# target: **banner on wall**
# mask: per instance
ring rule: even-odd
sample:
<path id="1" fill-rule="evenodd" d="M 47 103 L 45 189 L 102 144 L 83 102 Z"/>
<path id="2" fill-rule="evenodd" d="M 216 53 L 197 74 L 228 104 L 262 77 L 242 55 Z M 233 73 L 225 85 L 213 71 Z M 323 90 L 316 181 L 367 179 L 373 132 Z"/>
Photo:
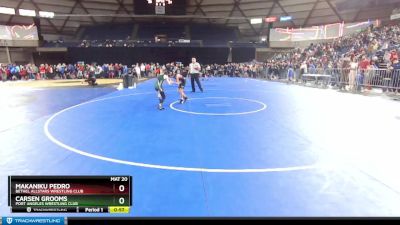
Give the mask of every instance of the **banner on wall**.
<path id="1" fill-rule="evenodd" d="M 38 36 L 37 27 L 33 24 L 31 25 L 18 25 L 10 26 L 0 25 L 0 40 L 39 40 Z"/>
<path id="2" fill-rule="evenodd" d="M 280 42 L 296 42 L 303 41 L 324 40 L 333 39 L 341 37 L 346 35 L 350 35 L 361 31 L 371 26 L 371 25 L 378 26 L 380 22 L 378 19 L 373 21 L 368 21 L 357 23 L 338 23 L 302 28 L 275 28 L 270 31 L 270 41 Z"/>

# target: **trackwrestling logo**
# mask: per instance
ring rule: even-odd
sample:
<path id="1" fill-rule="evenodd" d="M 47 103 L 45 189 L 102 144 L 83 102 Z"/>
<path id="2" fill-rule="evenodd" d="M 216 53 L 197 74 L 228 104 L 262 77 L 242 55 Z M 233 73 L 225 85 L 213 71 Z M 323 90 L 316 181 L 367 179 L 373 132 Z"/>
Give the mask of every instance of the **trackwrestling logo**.
<path id="1" fill-rule="evenodd" d="M 64 218 L 62 217 L 6 217 L 8 218 L 3 217 L 2 219 L 3 225 L 28 225 L 46 224 L 59 225 L 64 225 Z"/>

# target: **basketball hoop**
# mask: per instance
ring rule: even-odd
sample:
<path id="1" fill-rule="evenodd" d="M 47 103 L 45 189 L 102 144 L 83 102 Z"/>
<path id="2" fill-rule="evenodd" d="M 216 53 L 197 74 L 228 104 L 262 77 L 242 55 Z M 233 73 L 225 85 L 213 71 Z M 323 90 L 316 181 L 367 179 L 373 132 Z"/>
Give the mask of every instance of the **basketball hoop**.
<path id="1" fill-rule="evenodd" d="M 172 0 L 155 0 L 155 14 L 163 14 L 164 16 L 165 12 L 165 6 L 166 4 L 171 5 L 173 4 Z M 148 0 L 148 4 L 153 4 L 153 0 Z"/>
<path id="2" fill-rule="evenodd" d="M 155 5 L 158 6 L 164 6 L 165 8 L 166 3 L 170 5 L 174 2 L 171 0 L 155 0 Z M 148 4 L 153 4 L 153 0 L 148 0 Z"/>

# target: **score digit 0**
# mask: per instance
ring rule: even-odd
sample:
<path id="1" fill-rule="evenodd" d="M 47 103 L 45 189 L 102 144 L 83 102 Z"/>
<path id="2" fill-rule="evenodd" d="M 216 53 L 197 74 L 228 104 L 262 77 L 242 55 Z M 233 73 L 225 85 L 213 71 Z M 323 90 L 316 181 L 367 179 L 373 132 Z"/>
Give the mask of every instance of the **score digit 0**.
<path id="1" fill-rule="evenodd" d="M 120 199 L 119 197 L 119 202 L 122 206 L 125 202 L 125 198 L 121 197 Z"/>
<path id="2" fill-rule="evenodd" d="M 124 192 L 125 190 L 125 186 L 124 185 L 120 185 L 118 189 L 119 189 L 119 192 Z"/>

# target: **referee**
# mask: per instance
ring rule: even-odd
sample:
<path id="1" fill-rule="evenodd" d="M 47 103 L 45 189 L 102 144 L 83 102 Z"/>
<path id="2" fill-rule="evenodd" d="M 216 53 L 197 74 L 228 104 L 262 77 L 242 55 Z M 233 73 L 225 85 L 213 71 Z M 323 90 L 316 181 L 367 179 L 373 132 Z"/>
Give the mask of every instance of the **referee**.
<path id="1" fill-rule="evenodd" d="M 195 57 L 192 58 L 192 63 L 190 63 L 189 67 L 189 71 L 191 78 L 192 93 L 193 92 L 195 92 L 195 86 L 194 82 L 195 80 L 198 86 L 202 93 L 203 91 L 203 89 L 200 82 L 199 78 L 201 67 L 199 63 L 197 62 Z"/>

